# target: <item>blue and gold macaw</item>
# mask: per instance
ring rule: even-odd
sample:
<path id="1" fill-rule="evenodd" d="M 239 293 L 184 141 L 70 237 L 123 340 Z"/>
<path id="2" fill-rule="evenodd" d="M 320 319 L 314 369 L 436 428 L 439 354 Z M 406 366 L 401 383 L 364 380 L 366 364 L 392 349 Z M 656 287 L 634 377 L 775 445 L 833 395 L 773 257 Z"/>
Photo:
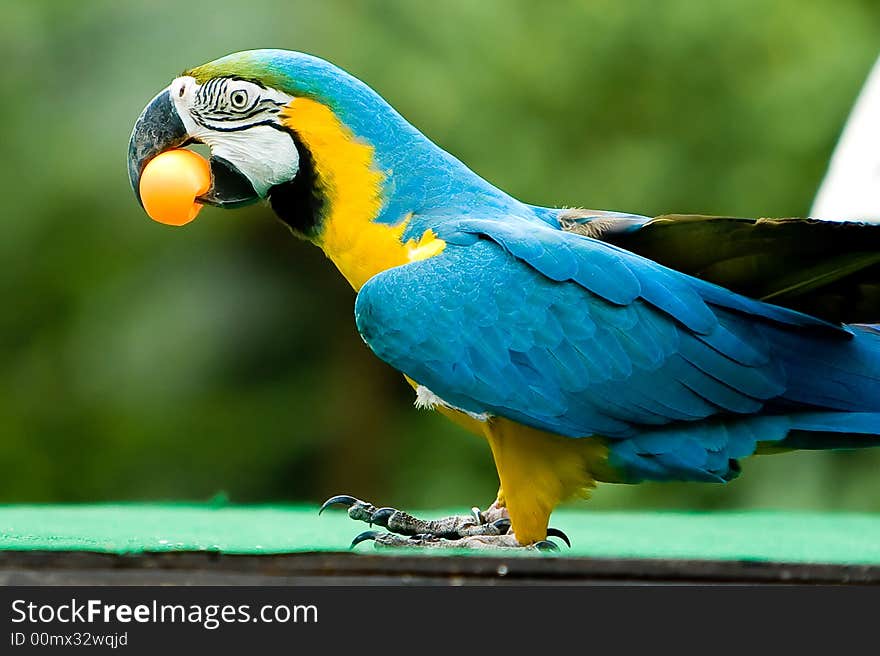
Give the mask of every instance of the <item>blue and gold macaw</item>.
<path id="1" fill-rule="evenodd" d="M 876 446 L 880 440 L 880 327 L 869 323 L 880 320 L 880 228 L 864 224 L 673 215 L 654 218 L 615 212 L 546 208 L 525 204 L 490 184 L 420 133 L 368 86 L 322 59 L 280 49 L 236 53 L 187 71 L 154 98 L 137 121 L 130 143 L 129 170 L 135 192 L 146 163 L 160 152 L 198 141 L 210 146 L 213 184 L 201 201 L 225 208 L 265 199 L 294 233 L 320 247 L 357 292 L 355 315 L 358 331 L 377 356 L 403 373 L 415 390 L 417 405 L 438 410 L 488 440 L 501 482 L 497 498 L 487 510 L 429 522 L 344 495 L 328 500 L 349 505 L 349 515 L 390 529 L 360 535 L 386 545 L 548 547 L 548 517 L 561 501 L 588 493 L 596 482 L 685 481 L 726 482 L 739 474 L 739 460 L 758 452 Z"/>

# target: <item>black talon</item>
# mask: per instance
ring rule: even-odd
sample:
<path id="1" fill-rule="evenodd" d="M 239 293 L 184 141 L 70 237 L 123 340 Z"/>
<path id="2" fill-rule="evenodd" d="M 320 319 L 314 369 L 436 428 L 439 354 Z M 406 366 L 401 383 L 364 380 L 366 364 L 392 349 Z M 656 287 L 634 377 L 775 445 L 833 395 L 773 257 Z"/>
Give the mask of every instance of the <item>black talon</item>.
<path id="1" fill-rule="evenodd" d="M 507 533 L 511 527 L 511 523 L 509 519 L 503 518 L 492 522 L 492 526 L 502 535 Z"/>
<path id="2" fill-rule="evenodd" d="M 538 550 L 544 552 L 558 552 L 559 548 L 556 544 L 548 540 L 543 540 L 538 542 L 534 543 L 534 547 Z"/>
<path id="3" fill-rule="evenodd" d="M 359 500 L 349 495 L 336 495 L 326 500 L 319 509 L 319 516 L 328 507 L 335 504 L 342 504 L 349 508 L 360 501 Z"/>
<path id="4" fill-rule="evenodd" d="M 362 542 L 369 540 L 375 540 L 380 533 L 377 531 L 368 530 L 361 533 L 354 538 L 349 548 L 352 549 L 357 545 Z"/>
<path id="5" fill-rule="evenodd" d="M 547 529 L 547 537 L 557 537 L 563 540 L 570 549 L 571 547 L 571 541 L 565 533 L 559 529 L 553 528 L 551 527 Z"/>
<path id="6" fill-rule="evenodd" d="M 397 511 L 393 508 L 387 507 L 377 509 L 372 515 L 369 521 L 370 525 L 375 524 L 387 528 L 388 524 L 388 519 Z"/>

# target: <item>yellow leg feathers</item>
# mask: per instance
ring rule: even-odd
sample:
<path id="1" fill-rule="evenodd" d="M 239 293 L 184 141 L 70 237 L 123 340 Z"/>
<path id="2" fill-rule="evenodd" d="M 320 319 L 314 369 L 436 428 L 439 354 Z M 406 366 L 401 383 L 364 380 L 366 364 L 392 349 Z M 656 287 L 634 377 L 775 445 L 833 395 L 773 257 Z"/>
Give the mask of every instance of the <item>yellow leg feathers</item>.
<path id="1" fill-rule="evenodd" d="M 524 546 L 545 539 L 551 513 L 559 503 L 578 497 L 586 498 L 595 486 L 597 473 L 600 480 L 613 480 L 606 472 L 607 448 L 599 440 L 588 438 L 573 439 L 531 428 L 506 419 L 495 417 L 483 422 L 465 413 L 438 404 L 434 409 L 474 434 L 483 436 L 490 445 L 500 482 L 496 505 L 507 509 L 516 538 Z M 416 382 L 406 377 L 414 389 L 419 386 Z"/>
<path id="2" fill-rule="evenodd" d="M 483 432 L 491 448 L 500 479 L 498 505 L 507 508 L 514 533 L 521 544 L 528 544 L 545 539 L 550 515 L 557 504 L 574 497 L 586 497 L 596 484 L 590 472 L 605 458 L 605 447 L 590 438 L 577 439 L 567 438 L 530 428 L 505 419 L 495 418 L 483 424 Z"/>

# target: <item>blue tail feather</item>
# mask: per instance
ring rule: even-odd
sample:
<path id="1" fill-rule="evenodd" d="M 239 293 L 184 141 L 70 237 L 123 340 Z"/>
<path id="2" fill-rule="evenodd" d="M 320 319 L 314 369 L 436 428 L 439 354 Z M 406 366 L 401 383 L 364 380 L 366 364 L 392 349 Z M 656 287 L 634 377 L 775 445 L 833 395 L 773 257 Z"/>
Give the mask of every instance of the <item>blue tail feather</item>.
<path id="1" fill-rule="evenodd" d="M 763 413 L 749 416 L 730 414 L 698 422 L 681 422 L 644 430 L 633 438 L 609 441 L 609 462 L 628 483 L 643 480 L 694 480 L 724 482 L 739 475 L 738 459 L 753 454 L 761 443 L 788 449 L 847 449 L 880 446 L 880 325 L 855 325 L 850 339 L 798 334 L 765 326 L 759 329 L 769 341 L 787 376 L 785 393 L 766 404 Z M 734 324 L 740 319 L 733 317 L 729 319 Z"/>

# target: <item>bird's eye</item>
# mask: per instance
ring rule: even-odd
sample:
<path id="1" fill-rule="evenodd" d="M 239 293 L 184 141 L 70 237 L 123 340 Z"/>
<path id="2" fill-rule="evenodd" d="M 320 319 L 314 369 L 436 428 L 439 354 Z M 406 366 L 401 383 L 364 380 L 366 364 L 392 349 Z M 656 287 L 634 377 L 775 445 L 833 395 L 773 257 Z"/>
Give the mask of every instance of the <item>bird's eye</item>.
<path id="1" fill-rule="evenodd" d="M 246 91 L 242 90 L 236 90 L 231 94 L 230 98 L 230 102 L 233 107 L 237 109 L 242 109 L 247 106 L 248 100 L 248 96 Z"/>

